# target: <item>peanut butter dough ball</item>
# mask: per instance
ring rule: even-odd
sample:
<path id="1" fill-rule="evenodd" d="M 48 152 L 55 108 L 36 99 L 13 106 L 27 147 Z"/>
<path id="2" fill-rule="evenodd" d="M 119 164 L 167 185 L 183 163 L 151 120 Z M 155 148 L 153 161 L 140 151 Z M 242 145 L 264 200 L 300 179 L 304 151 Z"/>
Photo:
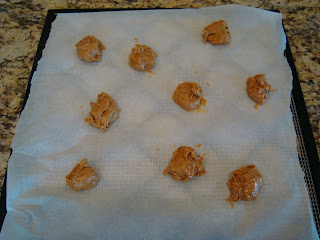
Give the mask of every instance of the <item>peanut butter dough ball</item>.
<path id="1" fill-rule="evenodd" d="M 164 170 L 163 174 L 165 175 L 169 174 L 174 180 L 180 180 L 183 182 L 187 181 L 191 179 L 195 176 L 200 176 L 206 174 L 206 172 L 203 167 L 202 163 L 204 159 L 196 153 L 194 149 L 192 147 L 182 146 L 181 145 L 173 154 L 173 156 L 170 162 L 168 167 Z"/>
<path id="2" fill-rule="evenodd" d="M 100 176 L 95 172 L 93 167 L 92 167 L 87 163 L 87 159 L 83 159 L 76 165 L 70 173 L 70 174 L 66 176 L 66 184 L 70 186 L 73 190 L 77 191 L 84 190 L 88 190 L 96 186 L 99 180 L 100 180 Z"/>
<path id="3" fill-rule="evenodd" d="M 147 71 L 154 67 L 155 63 L 155 59 L 157 56 L 157 54 L 149 47 L 145 45 L 135 44 L 135 45 L 134 49 L 133 47 L 131 53 L 129 56 L 129 65 L 133 68 L 139 71 Z"/>
<path id="4" fill-rule="evenodd" d="M 101 56 L 101 50 L 106 50 L 105 46 L 101 43 L 102 42 L 93 36 L 89 35 L 90 36 L 87 36 L 81 40 L 75 45 L 77 49 L 77 54 L 79 58 L 88 62 L 99 61 L 101 61 L 100 54 Z"/>
<path id="5" fill-rule="evenodd" d="M 208 42 L 214 45 L 224 45 L 229 43 L 231 39 L 231 36 L 229 31 L 228 30 L 227 22 L 225 20 L 221 20 L 219 21 L 213 22 L 202 30 L 202 34 L 204 41 L 205 44 L 208 40 Z"/>
<path id="6" fill-rule="evenodd" d="M 96 103 L 91 102 L 91 111 L 89 112 L 89 116 L 84 119 L 84 121 L 88 123 L 92 126 L 98 128 L 103 131 L 106 131 L 113 122 L 118 118 L 118 114 L 119 110 L 115 102 L 112 97 L 108 94 L 104 92 L 102 92 L 98 95 L 97 102 L 94 102 Z"/>
<path id="7" fill-rule="evenodd" d="M 230 197 L 225 200 L 230 202 L 232 207 L 234 207 L 233 202 L 231 201 L 237 202 L 241 200 L 248 201 L 252 200 L 257 199 L 259 190 L 262 187 L 263 181 L 261 173 L 258 170 L 255 165 L 251 164 L 240 168 L 232 172 L 231 177 L 228 181 L 227 184 L 229 187 L 231 192 Z"/>
<path id="8" fill-rule="evenodd" d="M 173 98 L 174 102 L 187 111 L 197 110 L 201 107 L 200 106 L 205 104 L 206 100 L 202 97 L 202 90 L 199 84 L 194 82 L 185 82 L 180 84 L 179 84 L 175 91 L 174 90 Z"/>
<path id="9" fill-rule="evenodd" d="M 248 96 L 257 103 L 256 107 L 259 105 L 265 104 L 264 103 L 267 97 L 268 92 L 272 89 L 271 88 L 270 84 L 266 81 L 265 76 L 264 74 L 259 74 L 249 78 L 248 79 L 246 83 L 247 86 L 246 89 Z"/>

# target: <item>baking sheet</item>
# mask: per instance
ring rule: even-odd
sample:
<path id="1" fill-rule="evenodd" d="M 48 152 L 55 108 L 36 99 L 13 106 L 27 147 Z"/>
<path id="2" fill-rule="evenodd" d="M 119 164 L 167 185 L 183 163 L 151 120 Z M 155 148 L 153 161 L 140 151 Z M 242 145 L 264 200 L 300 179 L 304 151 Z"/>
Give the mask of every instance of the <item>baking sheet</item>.
<path id="1" fill-rule="evenodd" d="M 226 164 L 224 161 L 225 161 L 224 157 L 226 157 L 222 154 L 228 154 L 228 152 L 232 151 L 234 151 L 234 154 L 231 152 L 231 156 L 238 155 L 237 156 L 238 159 L 230 159 L 233 160 L 228 163 L 230 164 L 230 162 L 234 161 L 235 162 L 230 165 L 234 164 L 236 164 L 237 161 L 243 162 L 244 160 L 245 162 L 248 160 L 241 159 L 241 156 L 239 156 L 239 153 L 244 150 L 240 148 L 243 146 L 244 146 L 248 147 L 252 142 L 249 141 L 256 141 L 255 136 L 250 136 L 251 139 L 248 140 L 248 142 L 239 142 L 232 140 L 230 142 L 230 137 L 236 135 L 241 136 L 246 133 L 245 130 L 241 129 L 237 129 L 237 126 L 236 126 L 232 128 L 231 129 L 230 131 L 226 130 L 221 132 L 219 132 L 220 129 L 217 130 L 217 139 L 213 138 L 216 142 L 213 142 L 216 144 L 213 144 L 216 151 L 214 153 L 210 153 L 212 154 L 211 156 L 214 156 L 215 159 L 219 159 L 220 156 L 222 161 L 223 159 L 223 163 L 221 161 L 221 166 L 224 165 L 225 168 Z M 140 194 L 138 197 L 140 197 L 141 193 L 143 198 L 148 200 L 148 203 L 151 203 L 151 209 L 156 210 L 157 210 L 157 205 L 162 206 L 162 204 L 166 204 L 164 206 L 168 207 L 170 204 L 171 208 L 173 206 L 176 206 L 174 202 L 175 200 L 179 200 L 183 199 L 184 203 L 184 206 L 191 206 L 190 212 L 186 211 L 190 214 L 193 210 L 194 211 L 198 210 L 199 205 L 194 203 L 195 202 L 189 203 L 187 202 L 191 199 L 186 199 L 183 197 L 193 197 L 195 196 L 191 196 L 196 192 L 199 197 L 199 193 L 204 193 L 200 191 L 199 190 L 197 186 L 194 187 L 195 191 L 193 190 L 190 191 L 190 189 L 183 189 L 183 191 L 180 191 L 182 190 L 178 188 L 174 190 L 178 190 L 178 191 L 172 191 L 172 195 L 166 193 L 165 199 L 162 198 L 162 199 L 159 204 L 157 201 L 160 199 L 156 199 L 160 197 L 158 195 L 155 200 L 150 202 L 150 198 L 149 200 L 150 194 L 146 190 L 146 188 L 139 189 L 143 191 L 140 191 L 139 194 Z M 136 150 L 138 147 L 143 148 L 154 147 L 152 146 L 160 145 L 161 141 L 160 140 L 160 143 L 152 139 L 155 143 L 155 144 L 149 141 L 150 139 L 147 138 L 145 142 L 142 143 L 143 147 L 134 145 L 132 149 L 130 149 L 129 147 L 128 152 L 137 154 L 139 156 L 134 150 Z M 121 199 L 126 199 L 126 196 L 130 196 L 130 197 L 134 196 L 136 197 L 131 191 L 131 188 L 129 184 L 128 189 L 125 190 L 127 191 L 123 191 L 123 188 L 120 190 L 124 192 L 124 196 L 120 196 Z M 161 158 L 166 158 L 166 164 L 168 159 L 170 158 L 170 155 L 174 149 L 171 146 L 166 148 L 165 146 L 161 149 L 165 148 L 165 152 L 168 156 L 163 157 L 162 155 Z M 213 196 L 213 193 L 217 194 L 217 191 L 212 191 L 211 189 L 211 193 L 209 190 L 208 196 L 204 195 L 201 195 L 209 198 L 212 203 L 212 201 L 215 202 L 215 196 Z M 36 151 L 40 150 L 36 147 L 31 147 L 31 149 L 29 144 L 26 148 L 26 149 L 31 150 L 33 150 L 29 152 L 32 156 L 32 154 L 36 155 L 39 153 Z M 190 141 L 189 139 L 189 144 L 198 143 L 199 141 L 203 141 L 204 139 L 198 137 Z M 288 99 L 284 97 L 287 97 L 285 93 L 283 97 L 285 98 L 285 99 L 281 99 L 279 100 L 284 102 L 284 104 L 288 106 L 288 103 L 290 103 L 290 99 Z M 204 146 L 198 151 L 203 151 L 201 150 L 205 149 L 204 152 L 210 151 L 210 148 L 213 146 L 208 146 L 210 144 L 207 144 L 207 146 Z M 206 204 L 210 204 L 207 202 L 202 200 L 207 200 L 205 199 L 201 199 L 201 197 L 199 202 L 200 202 L 204 204 L 204 206 L 209 206 Z M 227 172 L 223 177 L 224 178 L 223 185 L 221 184 L 220 186 L 222 190 L 222 187 L 225 188 L 225 176 L 229 174 Z M 45 144 L 45 148 L 40 149 L 42 150 L 47 151 L 52 151 L 52 149 L 49 149 Z M 211 117 L 208 119 L 214 119 L 215 116 L 211 115 L 208 114 L 210 114 L 210 110 L 207 114 Z M 296 162 L 297 164 L 297 160 L 295 163 L 293 159 L 293 162 L 290 163 L 293 164 L 294 169 L 296 166 L 297 168 Z M 66 146 L 60 146 L 64 144 L 57 143 L 58 148 L 64 147 Z M 232 94 L 236 94 L 236 92 L 232 92 L 231 90 L 231 94 L 228 95 L 227 95 L 228 97 L 232 96 Z M 277 111 L 280 111 L 280 109 L 275 109 L 275 113 L 274 111 L 273 114 L 277 114 Z M 233 116 L 228 115 L 226 116 L 230 116 L 230 120 L 232 124 Z M 278 121 L 274 122 L 274 127 L 277 127 L 277 122 Z M 173 207 L 174 211 L 171 212 L 174 212 L 180 208 L 178 206 L 176 210 L 174 207 Z M 226 197 L 221 197 L 218 193 L 218 197 L 221 199 L 223 199 Z M 249 114 L 255 113 L 255 111 L 249 111 Z M 181 196 L 181 193 L 189 193 L 184 195 L 186 196 Z M 221 96 L 222 98 L 223 93 L 227 92 L 226 90 L 225 92 L 221 92 L 220 98 Z M 158 126 L 155 124 L 150 124 L 152 131 L 152 127 L 155 125 Z M 225 189 L 226 190 L 224 195 L 228 195 L 227 191 L 229 190 Z M 137 129 L 134 133 L 135 136 L 137 132 L 140 132 Z M 227 171 L 230 173 L 233 169 L 228 169 Z M 125 234 L 126 231 L 118 233 L 119 234 Z M 224 146 L 225 143 L 229 143 L 229 146 Z M 289 153 L 290 156 L 290 151 L 286 150 L 285 153 Z M 154 77 L 148 80 L 153 80 L 157 78 Z M 251 105 L 249 104 L 246 105 L 250 106 L 249 105 L 252 107 L 253 105 L 251 101 Z M 201 79 L 200 81 L 204 86 L 205 81 L 201 82 Z M 281 89 L 285 91 L 283 92 L 286 93 L 286 90 L 285 88 Z M 127 143 L 124 140 L 126 139 L 122 139 L 120 140 L 125 142 L 123 143 Z M 255 152 L 252 157 L 257 156 Z M 225 69 L 224 68 L 222 72 L 226 73 Z M 205 121 L 206 119 L 205 117 L 201 120 Z M 187 122 L 187 124 L 192 124 L 192 122 Z M 236 152 L 234 149 L 238 150 L 242 150 L 237 152 Z M 219 234 L 219 231 L 217 231 L 217 232 L 213 234 Z M 223 65 L 222 63 L 219 67 L 220 70 L 222 65 Z M 263 124 L 263 121 L 265 119 L 258 119 L 261 120 Z M 281 147 L 284 147 L 280 145 L 279 150 L 281 149 L 282 151 Z M 142 169 L 138 169 L 138 174 L 136 175 L 139 175 L 139 170 L 142 171 L 140 170 Z M 249 130 L 252 130 L 252 127 L 249 127 Z M 161 134 L 156 134 L 157 136 L 161 136 Z M 216 105 L 217 109 L 219 109 L 219 106 Z M 128 179 L 128 182 L 132 180 L 133 179 Z M 194 219 L 190 221 L 193 222 L 193 220 L 197 220 L 199 219 Z M 261 133 L 267 133 L 262 131 L 260 134 L 261 136 Z M 229 73 L 229 77 L 231 75 L 232 77 L 232 74 Z M 184 133 L 186 132 L 181 130 L 183 134 Z M 275 146 L 270 147 L 273 148 L 272 150 L 274 150 L 274 147 Z M 141 210 L 141 206 L 140 208 L 138 206 L 138 210 L 139 209 Z M 219 96 L 219 92 L 216 92 L 217 94 Z M 147 194 L 143 195 L 143 193 L 145 193 L 147 192 Z M 163 133 L 162 131 L 160 132 L 156 132 L 159 133 Z M 119 195 L 115 198 L 118 199 Z M 240 226 L 235 226 L 235 228 L 239 227 Z M 272 108 L 266 108 L 269 110 Z M 181 114 L 184 114 L 184 112 L 181 112 Z M 231 126 L 227 124 L 226 124 L 226 126 Z M 271 130 L 275 130 L 277 129 L 272 129 L 271 127 Z M 219 163 L 219 161 L 218 161 L 214 163 Z M 221 203 L 219 201 L 219 199 L 217 203 Z M 239 123 L 246 124 L 242 122 L 241 122 Z M 48 71 L 44 71 L 47 73 L 48 73 Z M 235 131 L 239 131 L 237 132 L 235 134 Z M 188 142 L 184 140 L 182 140 L 185 142 Z M 179 193 L 179 197 L 177 193 L 177 192 Z M 152 92 L 155 93 L 159 93 L 157 92 Z M 299 175 L 299 172 L 296 173 Z M 301 186 L 302 188 L 303 191 L 303 186 Z M 161 191 L 162 191 L 162 189 L 158 190 Z M 168 203 L 167 200 L 170 200 Z M 263 115 L 264 117 L 267 115 Z M 213 136 L 209 136 L 209 138 L 211 137 Z M 268 139 L 264 139 L 264 141 L 266 140 Z M 258 144 L 260 143 L 256 143 L 254 144 Z M 218 187 L 219 190 L 219 186 L 215 186 Z M 202 189 L 200 188 L 200 190 L 204 190 Z M 136 216 L 135 214 L 132 216 Z M 161 221 L 161 217 L 160 215 L 160 219 Z M 203 217 L 201 220 L 203 221 Z M 206 79 L 208 78 L 203 77 Z M 291 89 L 286 89 L 288 90 L 287 91 Z M 139 139 L 142 140 L 143 142 L 143 139 Z M 203 204 L 198 204 L 200 205 L 202 205 Z M 221 231 L 224 233 L 226 232 Z M 253 51 L 252 54 L 254 54 Z M 49 73 L 51 69 L 50 68 Z M 247 70 L 250 71 L 250 70 L 251 69 Z M 188 74 L 187 77 L 189 77 Z M 237 97 L 236 100 L 238 100 Z M 94 155 L 94 153 L 91 154 Z M 187 195 L 190 194 L 192 194 L 191 195 Z M 112 206 L 112 204 L 109 205 Z M 226 227 L 226 225 L 223 226 Z M 245 233 L 248 234 L 248 232 Z M 51 67 L 52 69 L 52 66 L 50 66 Z M 235 96 L 238 97 L 240 96 Z M 271 101 L 272 103 L 272 98 Z M 209 105 L 209 100 L 208 103 Z M 239 106 L 242 107 L 244 106 Z M 243 110 L 245 109 L 240 109 Z M 193 120 L 195 119 L 190 119 Z M 292 124 L 292 119 L 291 122 Z M 162 122 L 161 120 L 160 123 Z M 253 128 L 256 129 L 258 128 Z M 268 131 L 270 130 L 269 128 Z M 204 132 L 199 132 L 202 133 Z M 143 138 L 145 137 L 144 135 Z M 211 140 L 213 139 L 208 139 Z M 250 153 L 250 148 L 249 151 Z M 165 219 L 167 220 L 166 217 Z M 178 228 L 181 229 L 183 228 Z M 183 234 L 185 233 L 180 233 Z M 281 47 L 283 47 L 282 45 Z M 242 56 L 241 54 L 240 56 Z M 58 67 L 60 67 L 59 65 Z M 73 81 L 72 83 L 74 83 Z M 144 81 L 143 83 L 145 83 Z M 209 90 L 208 92 L 210 92 Z M 275 100 L 277 100 L 276 98 Z M 282 100 L 286 100 L 284 101 Z M 249 100 L 248 102 L 250 102 Z M 215 113 L 217 113 L 216 111 Z M 193 129 L 195 129 L 194 127 Z M 169 132 L 171 132 L 170 130 Z M 172 132 L 174 132 L 173 130 Z M 90 139 L 92 139 L 91 137 Z M 161 140 L 161 138 L 159 139 Z M 220 141 L 221 139 L 221 143 Z M 177 140 L 176 142 L 178 142 Z M 137 145 L 139 145 L 138 143 Z M 170 148 L 171 147 L 171 151 Z M 277 149 L 276 147 L 275 149 Z M 210 158 L 210 156 L 208 157 Z M 76 161 L 75 159 L 74 161 Z M 291 159 L 290 161 L 292 161 Z M 222 177 L 222 173 L 221 176 Z M 134 177 L 136 177 L 135 175 Z M 212 188 L 212 186 L 210 187 Z M 159 195 L 161 196 L 161 194 Z M 161 197 L 159 198 L 161 199 Z M 205 207 L 204 209 L 206 209 Z M 166 212 L 165 210 L 164 212 Z M 199 213 L 201 213 L 200 211 Z M 160 230 L 159 228 L 158 230 Z M 288 95 L 289 97 L 289 94 Z M 219 101 L 219 98 L 218 99 Z M 268 141 L 267 142 L 268 144 Z M 214 154 L 216 155 L 213 155 Z M 300 178 L 301 180 L 301 177 Z M 222 184 L 222 181 L 221 182 Z M 218 192 L 219 194 L 219 191 Z M 163 200 L 165 201 L 162 201 Z M 180 206 L 180 203 L 179 204 Z M 219 214 L 219 211 L 218 212 Z"/>

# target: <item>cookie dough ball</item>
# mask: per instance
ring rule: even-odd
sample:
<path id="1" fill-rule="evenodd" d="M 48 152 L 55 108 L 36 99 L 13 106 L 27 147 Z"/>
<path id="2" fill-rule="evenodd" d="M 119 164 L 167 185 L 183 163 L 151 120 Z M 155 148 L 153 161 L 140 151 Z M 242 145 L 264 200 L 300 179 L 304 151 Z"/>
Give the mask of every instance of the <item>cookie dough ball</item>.
<path id="1" fill-rule="evenodd" d="M 229 31 L 228 30 L 227 22 L 225 20 L 221 20 L 219 21 L 213 22 L 202 30 L 202 34 L 204 41 L 205 44 L 208 40 L 208 42 L 214 45 L 224 45 L 229 43 L 231 39 L 231 36 Z"/>
<path id="2" fill-rule="evenodd" d="M 265 76 L 264 74 L 259 74 L 255 76 L 248 78 L 247 82 L 246 83 L 247 86 L 246 89 L 248 96 L 257 103 L 256 108 L 257 106 L 258 105 L 262 105 L 265 101 L 267 97 L 268 92 L 272 89 L 271 88 L 270 84 L 266 81 Z"/>
<path id="3" fill-rule="evenodd" d="M 180 180 L 184 182 L 189 180 L 193 178 L 195 176 L 200 176 L 206 174 L 206 172 L 203 167 L 202 163 L 204 159 L 196 153 L 194 149 L 192 147 L 180 146 L 173 154 L 173 156 L 170 162 L 168 167 L 164 170 L 163 174 L 165 175 L 169 174 L 174 180 Z"/>
<path id="4" fill-rule="evenodd" d="M 77 49 L 77 54 L 79 58 L 88 62 L 99 61 L 101 61 L 100 54 L 101 56 L 101 50 L 106 50 L 105 46 L 101 43 L 102 42 L 93 36 L 89 35 L 90 36 L 87 36 L 81 40 L 75 45 Z"/>
<path id="5" fill-rule="evenodd" d="M 231 192 L 230 197 L 225 200 L 230 202 L 232 207 L 234 207 L 233 202 L 231 201 L 233 201 L 237 202 L 241 200 L 248 201 L 256 199 L 258 197 L 258 193 L 263 183 L 262 175 L 261 174 L 258 170 L 255 165 L 251 164 L 240 168 L 232 172 L 231 178 L 228 180 L 227 184 L 229 187 Z"/>
<path id="6" fill-rule="evenodd" d="M 134 49 L 133 47 L 131 53 L 129 56 L 129 65 L 133 68 L 139 71 L 145 71 L 149 70 L 154 67 L 155 63 L 155 59 L 157 56 L 157 54 L 149 47 L 145 45 L 135 44 L 135 45 Z"/>
<path id="7" fill-rule="evenodd" d="M 88 123 L 92 126 L 98 128 L 103 131 L 106 131 L 113 122 L 118 118 L 118 114 L 119 110 L 115 102 L 111 96 L 104 92 L 102 92 L 98 95 L 97 102 L 94 102 L 96 103 L 91 102 L 91 111 L 89 112 L 89 116 L 84 119 L 84 121 Z"/>
<path id="8" fill-rule="evenodd" d="M 70 174 L 66 176 L 66 184 L 70 186 L 73 190 L 78 191 L 83 190 L 87 190 L 92 188 L 95 187 L 100 179 L 100 176 L 95 172 L 93 167 L 92 167 L 87 163 L 87 159 L 83 159 L 76 165 L 70 173 Z"/>
<path id="9" fill-rule="evenodd" d="M 206 101 L 202 96 L 202 90 L 199 84 L 194 82 L 185 82 L 180 84 L 179 84 L 175 91 L 174 90 L 173 98 L 174 102 L 187 111 L 198 110 Z"/>

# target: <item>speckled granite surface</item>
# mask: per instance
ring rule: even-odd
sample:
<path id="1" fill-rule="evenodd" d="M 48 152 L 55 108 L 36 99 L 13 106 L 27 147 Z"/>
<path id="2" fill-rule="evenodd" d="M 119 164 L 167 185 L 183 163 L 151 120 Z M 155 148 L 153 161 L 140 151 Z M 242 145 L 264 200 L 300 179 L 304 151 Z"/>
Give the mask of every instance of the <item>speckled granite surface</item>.
<path id="1" fill-rule="evenodd" d="M 287 0 L 283 1 L 271 0 L 259 0 L 255 1 L 237 0 L 230 1 L 224 0 L 219 1 L 173 0 L 144 1 L 140 0 L 109 0 L 105 1 L 95 0 L 90 1 L 76 0 L 14 0 L 8 1 L 0 0 L 0 124 L 0 189 L 1 191 L 10 153 L 10 147 L 14 134 L 15 127 L 20 113 L 29 77 L 43 26 L 48 9 L 83 8 L 175 8 L 193 8 L 213 6 L 230 3 L 256 7 L 264 9 L 278 9 L 284 16 L 284 25 L 294 58 L 314 135 L 319 153 L 320 147 L 320 135 L 319 131 L 320 123 L 320 12 L 319 0 Z"/>

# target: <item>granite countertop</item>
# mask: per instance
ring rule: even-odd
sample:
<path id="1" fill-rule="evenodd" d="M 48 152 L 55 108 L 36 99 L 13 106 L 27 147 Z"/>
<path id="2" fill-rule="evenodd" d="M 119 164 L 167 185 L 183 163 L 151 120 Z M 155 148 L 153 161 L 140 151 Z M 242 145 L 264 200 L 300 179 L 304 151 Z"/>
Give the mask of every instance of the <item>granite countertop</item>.
<path id="1" fill-rule="evenodd" d="M 271 0 L 259 0 L 255 1 L 243 0 L 203 0 L 161 0 L 157 1 L 143 0 L 116 0 L 103 3 L 99 0 L 86 1 L 80 0 L 56 0 L 52 1 L 46 0 L 13 0 L 9 2 L 0 0 L 0 17 L 1 21 L 0 30 L 0 141 L 0 191 L 2 187 L 11 150 L 10 146 L 14 135 L 16 124 L 19 118 L 33 62 L 48 9 L 103 8 L 194 8 L 214 6 L 233 3 L 265 9 L 276 9 L 283 13 L 284 19 L 284 25 L 290 44 L 306 104 L 318 151 L 320 150 L 320 135 L 319 131 L 320 123 L 320 38 L 320 9 L 318 0 L 303 0 L 299 1 L 287 0 L 283 1 Z"/>

